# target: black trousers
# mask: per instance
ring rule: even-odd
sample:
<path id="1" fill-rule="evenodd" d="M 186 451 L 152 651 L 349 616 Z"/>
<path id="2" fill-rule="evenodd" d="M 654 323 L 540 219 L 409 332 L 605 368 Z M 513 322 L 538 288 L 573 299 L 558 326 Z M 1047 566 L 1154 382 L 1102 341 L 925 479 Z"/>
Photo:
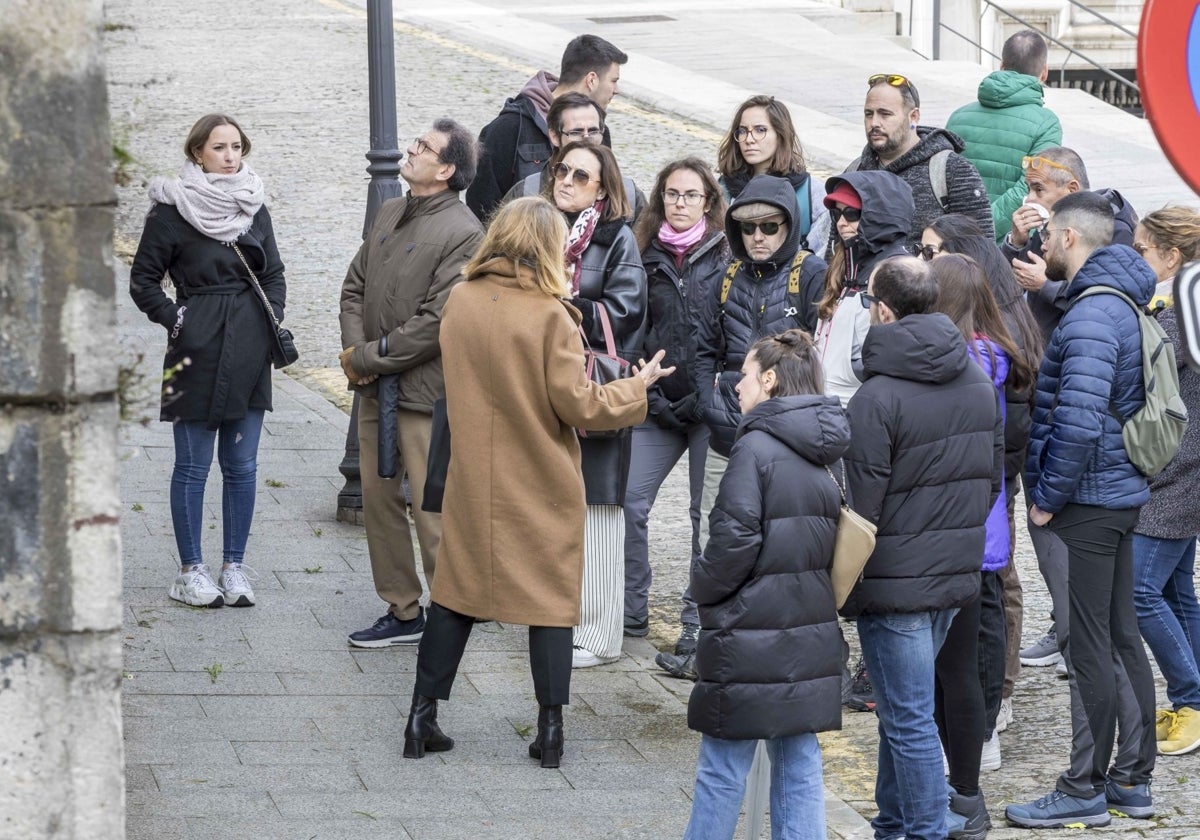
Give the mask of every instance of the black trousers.
<path id="1" fill-rule="evenodd" d="M 431 602 L 426 614 L 426 626 L 419 646 L 415 687 L 416 694 L 440 700 L 448 700 L 475 619 Z M 572 667 L 572 627 L 529 626 L 529 657 L 537 702 L 542 706 L 565 705 L 569 703 L 570 680 Z"/>
<path id="2" fill-rule="evenodd" d="M 1114 742 L 1117 719 L 1117 670 L 1114 658 L 1124 666 L 1140 714 L 1141 744 L 1129 781 L 1134 784 L 1149 781 L 1155 762 L 1157 747 L 1155 736 L 1155 690 L 1153 677 L 1138 629 L 1133 601 L 1132 535 L 1140 510 L 1110 510 L 1094 506 L 1067 504 L 1046 526 L 1068 547 L 1069 660 L 1078 684 L 1084 711 L 1094 744 L 1090 778 L 1093 793 L 1102 795 Z"/>
<path id="3" fill-rule="evenodd" d="M 934 715 L 949 767 L 949 783 L 960 795 L 971 796 L 978 794 L 981 752 L 985 734 L 985 713 L 984 694 L 979 677 L 978 643 L 980 634 L 981 596 L 977 596 L 971 603 L 961 608 L 954 617 L 945 640 L 935 660 L 935 702 Z"/>
<path id="4" fill-rule="evenodd" d="M 1007 629 L 1004 605 L 1004 587 L 1000 571 L 983 571 L 981 575 L 981 598 L 978 655 L 979 678 L 982 686 L 986 720 L 985 736 L 994 730 L 1003 692 L 1007 654 Z"/>

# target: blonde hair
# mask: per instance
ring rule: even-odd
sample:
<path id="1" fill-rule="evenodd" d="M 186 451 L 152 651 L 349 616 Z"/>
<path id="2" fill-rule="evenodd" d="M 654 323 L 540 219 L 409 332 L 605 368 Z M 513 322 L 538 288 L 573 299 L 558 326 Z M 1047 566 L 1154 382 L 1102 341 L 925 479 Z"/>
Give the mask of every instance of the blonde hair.
<path id="1" fill-rule="evenodd" d="M 568 229 L 562 213 L 547 200 L 539 196 L 529 196 L 516 199 L 502 206 L 492 218 L 483 241 L 463 270 L 467 281 L 475 280 L 484 274 L 481 266 L 495 258 L 512 259 L 518 278 L 522 266 L 531 272 L 537 289 L 552 297 L 570 297 L 569 285 L 564 256 L 564 250 Z"/>
<path id="2" fill-rule="evenodd" d="M 1177 248 L 1181 255 L 1181 263 L 1186 263 L 1194 259 L 1200 251 L 1200 212 L 1192 208 L 1178 205 L 1166 207 L 1149 213 L 1139 221 L 1157 248 L 1168 251 L 1172 248 Z"/>

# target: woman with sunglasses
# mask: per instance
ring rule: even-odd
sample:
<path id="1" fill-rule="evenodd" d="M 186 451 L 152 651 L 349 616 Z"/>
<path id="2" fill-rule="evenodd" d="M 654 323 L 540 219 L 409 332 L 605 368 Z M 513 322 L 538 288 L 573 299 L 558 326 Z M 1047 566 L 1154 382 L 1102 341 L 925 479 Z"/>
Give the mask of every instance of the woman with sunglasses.
<path id="1" fill-rule="evenodd" d="M 807 172 L 803 150 L 789 111 L 783 103 L 771 96 L 755 95 L 742 103 L 735 114 L 729 130 L 719 147 L 718 167 L 727 198 L 736 200 L 749 181 L 756 175 L 771 175 L 787 179 L 795 190 L 798 207 L 801 246 L 822 256 L 826 253 L 831 223 L 826 206 L 822 201 L 824 194 L 821 184 Z"/>
<path id="2" fill-rule="evenodd" d="M 647 299 L 646 277 L 635 237 L 626 221 L 630 211 L 617 161 L 608 147 L 577 141 L 562 146 L 541 193 L 564 215 L 570 231 L 565 244 L 565 256 L 570 275 L 571 301 L 582 314 L 582 328 L 592 349 L 606 347 L 605 328 L 600 309 L 606 314 L 617 354 L 633 364 L 642 353 Z M 588 667 L 614 662 L 620 656 L 623 624 L 624 504 L 631 449 L 631 435 L 624 433 L 616 437 L 580 439 L 587 506 L 581 623 L 575 628 L 573 667 Z"/>
<path id="3" fill-rule="evenodd" d="M 1158 712 L 1158 752 L 1164 755 L 1182 755 L 1200 748 L 1200 609 L 1195 592 L 1194 576 L 1196 536 L 1200 531 L 1200 503 L 1194 491 L 1200 479 L 1200 416 L 1200 375 L 1183 364 L 1183 353 L 1176 349 L 1181 395 L 1192 419 L 1185 430 L 1179 452 L 1167 467 L 1150 481 L 1151 499 L 1142 509 L 1133 537 L 1134 601 L 1140 631 L 1162 672 L 1171 709 Z M 1179 325 L 1172 301 L 1174 277 L 1183 265 L 1200 256 L 1200 213 L 1190 207 L 1167 207 L 1147 214 L 1137 226 L 1133 246 L 1156 273 L 1159 282 L 1150 305 L 1155 317 L 1177 349 L 1180 345 Z"/>
<path id="4" fill-rule="evenodd" d="M 949 768 L 950 798 L 949 830 L 955 837 L 983 837 L 990 822 L 979 783 L 980 769 L 999 769 L 998 741 L 993 729 L 1004 673 L 1004 622 L 999 571 L 1010 563 L 1011 535 L 1004 493 L 997 498 L 986 521 L 979 596 L 957 612 L 935 661 L 935 716 Z M 1004 395 L 1010 391 L 1028 394 L 1034 383 L 1037 370 L 1009 335 L 983 269 L 972 258 L 952 253 L 932 261 L 931 272 L 939 287 L 936 310 L 947 315 L 960 330 L 974 360 L 992 380 L 1000 400 L 1002 419 L 1006 413 Z M 984 763 L 985 744 L 991 745 L 995 761 Z M 1005 484 L 1013 482 L 1006 473 Z"/>
<path id="5" fill-rule="evenodd" d="M 648 207 L 634 228 L 647 276 L 648 302 L 645 346 L 665 349 L 676 371 L 648 391 L 649 418 L 633 430 L 632 457 L 625 501 L 625 635 L 641 637 L 648 634 L 648 595 L 652 578 L 648 554 L 647 520 L 658 490 L 681 456 L 688 453 L 692 533 L 691 554 L 693 565 L 700 552 L 701 498 L 709 432 L 698 416 L 698 394 L 690 379 L 697 348 L 697 330 L 707 296 L 713 293 L 729 262 L 729 250 L 724 231 L 725 201 L 708 164 L 693 156 L 667 164 L 658 174 Z M 685 597 L 681 619 L 688 638 L 680 639 L 683 646 L 693 645 L 698 621 L 695 604 Z"/>
<path id="6" fill-rule="evenodd" d="M 860 386 L 862 342 L 870 325 L 870 312 L 861 302 L 861 292 L 866 290 L 871 272 L 880 261 L 889 257 L 908 254 L 905 244 L 914 209 L 911 187 L 902 179 L 887 171 L 857 171 L 830 178 L 825 183 L 826 196 L 824 200 L 836 227 L 834 250 L 824 280 L 824 292 L 817 305 L 818 323 L 814 334 L 825 375 L 826 392 L 839 398 L 845 406 Z"/>

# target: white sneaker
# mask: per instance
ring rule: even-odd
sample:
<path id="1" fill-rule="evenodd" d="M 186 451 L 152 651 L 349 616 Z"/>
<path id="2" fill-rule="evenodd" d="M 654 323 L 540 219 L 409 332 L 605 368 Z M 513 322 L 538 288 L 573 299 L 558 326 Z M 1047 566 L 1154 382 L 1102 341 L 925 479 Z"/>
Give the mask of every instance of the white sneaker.
<path id="1" fill-rule="evenodd" d="M 234 564 L 222 570 L 217 584 L 223 593 L 223 599 L 226 606 L 242 607 L 253 606 L 255 602 L 254 594 L 250 585 L 250 581 L 259 579 L 257 575 L 250 569 L 238 564 Z"/>
<path id="2" fill-rule="evenodd" d="M 981 755 L 980 768 L 981 771 L 995 771 L 1001 769 L 1001 752 L 999 738 L 998 734 L 994 730 L 988 739 L 983 743 Z"/>
<path id="3" fill-rule="evenodd" d="M 201 565 L 178 575 L 169 590 L 169 598 L 191 606 L 217 608 L 222 606 L 225 602 L 221 592 L 213 580 L 207 566 Z"/>
<path id="4" fill-rule="evenodd" d="M 1014 720 L 1012 702 L 1011 698 L 1002 699 L 996 722 L 995 730 L 997 733 L 1005 731 Z"/>
<path id="5" fill-rule="evenodd" d="M 579 646 L 573 646 L 572 668 L 584 668 L 610 664 L 617 661 L 620 657 L 600 657 L 593 653 Z"/>

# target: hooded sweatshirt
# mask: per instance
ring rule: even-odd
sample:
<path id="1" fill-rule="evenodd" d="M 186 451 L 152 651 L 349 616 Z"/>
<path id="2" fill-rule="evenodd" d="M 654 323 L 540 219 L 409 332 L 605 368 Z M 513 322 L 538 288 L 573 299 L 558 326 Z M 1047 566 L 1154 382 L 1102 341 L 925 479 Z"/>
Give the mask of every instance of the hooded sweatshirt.
<path id="1" fill-rule="evenodd" d="M 728 739 L 772 738 L 840 728 L 840 681 L 841 643 L 829 573 L 839 517 L 839 489 L 825 467 L 836 462 L 849 444 L 849 426 L 835 398 L 815 394 L 768 399 L 748 412 L 740 429 L 712 511 L 709 540 L 693 571 L 691 591 L 698 605 L 701 628 L 697 649 L 698 680 L 688 703 L 688 726 L 711 736 Z"/>
<path id="2" fill-rule="evenodd" d="M 956 135 L 943 129 L 918 126 L 916 130 L 920 139 L 917 145 L 884 167 L 870 144 L 866 146 L 857 166 L 859 170 L 885 170 L 901 176 L 912 189 L 915 206 L 913 221 L 908 233 L 908 245 L 918 243 L 925 228 L 935 219 L 947 213 L 960 213 L 973 219 L 985 235 L 994 236 L 991 207 L 987 191 L 978 171 L 972 163 L 960 154 L 964 147 L 963 141 Z M 930 179 L 929 160 L 941 150 L 950 150 L 946 168 L 946 206 L 940 203 Z"/>
<path id="3" fill-rule="evenodd" d="M 826 265 L 821 258 L 809 253 L 802 264 L 799 303 L 788 296 L 788 277 L 802 237 L 796 222 L 799 213 L 794 191 L 788 180 L 771 176 L 755 176 L 730 207 L 726 215 L 726 232 L 733 259 L 741 261 L 723 306 L 719 299 L 724 278 L 716 280 L 700 325 L 693 382 L 699 394 L 700 416 L 712 431 L 711 445 L 721 455 L 728 456 L 741 416 L 735 386 L 740 377 L 741 366 L 752 344 L 762 337 L 798 327 L 811 332 L 815 326 L 815 302 L 820 295 Z M 764 261 L 753 261 L 746 250 L 739 224 L 733 217 L 734 209 L 752 203 L 764 203 L 776 206 L 788 221 L 787 236 L 780 248 Z"/>
<path id="4" fill-rule="evenodd" d="M 971 359 L 962 335 L 947 315 L 933 313 L 909 315 L 893 323 L 872 325 L 863 348 L 863 365 L 867 378 L 849 405 L 851 444 L 846 460 L 850 503 L 855 510 L 878 525 L 875 550 L 841 612 L 848 617 L 869 614 L 910 613 L 961 607 L 978 596 L 988 514 L 1002 490 L 1004 434 L 996 389 L 980 366 Z"/>
<path id="5" fill-rule="evenodd" d="M 831 192 L 843 183 L 849 184 L 862 199 L 862 213 L 857 234 L 844 244 L 846 255 L 843 291 L 832 317 L 817 324 L 815 338 L 825 374 L 826 393 L 838 396 L 844 406 L 861 385 L 861 347 L 870 323 L 869 310 L 862 307 L 858 293 L 866 288 L 871 272 L 879 261 L 888 257 L 907 255 L 906 240 L 914 209 L 912 190 L 903 179 L 889 172 L 875 170 L 849 172 L 826 180 L 826 192 Z"/>
<path id="6" fill-rule="evenodd" d="M 1040 79 L 1011 70 L 999 70 L 988 75 L 980 82 L 976 102 L 965 105 L 955 111 L 946 123 L 946 129 L 958 135 L 966 145 L 962 154 L 976 166 L 988 191 L 997 240 L 1011 230 L 1011 215 L 1022 203 L 1028 191 L 1021 162 L 1024 157 L 1062 144 L 1062 129 L 1058 117 L 1044 105 L 1044 91 Z"/>

